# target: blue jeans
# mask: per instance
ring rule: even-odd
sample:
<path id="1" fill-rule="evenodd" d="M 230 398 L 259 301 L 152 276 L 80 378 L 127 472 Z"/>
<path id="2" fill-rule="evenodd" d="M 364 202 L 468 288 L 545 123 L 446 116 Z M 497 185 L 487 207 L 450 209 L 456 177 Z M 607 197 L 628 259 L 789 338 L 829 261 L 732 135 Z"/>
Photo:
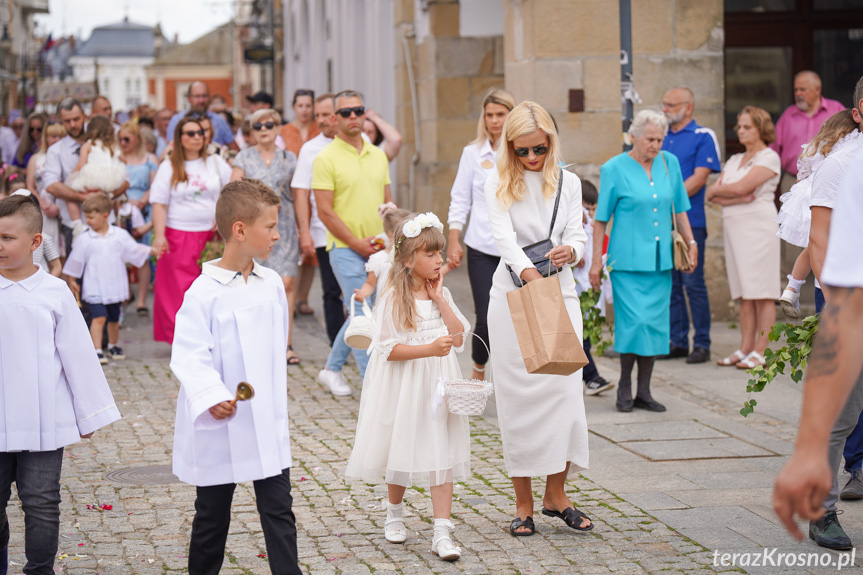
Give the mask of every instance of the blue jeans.
<path id="1" fill-rule="evenodd" d="M 348 302 L 355 289 L 360 289 L 368 276 L 365 267 L 366 260 L 349 248 L 333 248 L 328 252 L 330 265 L 345 298 Z M 369 358 L 365 350 L 352 349 L 344 342 L 344 334 L 350 322 L 345 322 L 339 331 L 324 368 L 331 371 L 340 371 L 346 362 L 349 352 L 353 352 L 361 377 L 364 377 Z M 362 308 L 359 302 L 355 307 L 355 315 L 363 315 Z"/>
<path id="2" fill-rule="evenodd" d="M 850 472 L 854 470 L 863 468 L 863 413 L 861 413 L 855 428 L 846 439 L 843 454 L 845 462 L 845 469 Z"/>
<path id="3" fill-rule="evenodd" d="M 825 303 L 825 298 L 821 289 L 816 287 L 814 296 L 816 313 L 821 313 L 824 307 Z"/>
<path id="4" fill-rule="evenodd" d="M 693 227 L 692 232 L 698 248 L 698 261 L 696 269 L 690 274 L 683 273 L 676 270 L 672 271 L 672 287 L 670 305 L 670 342 L 672 346 L 689 349 L 689 338 L 690 316 L 684 296 L 684 288 L 688 298 L 691 311 L 691 319 L 695 332 L 693 342 L 693 347 L 711 348 L 710 332 L 711 320 L 707 288 L 704 279 L 704 265 L 705 243 L 707 235 L 706 228 Z"/>
<path id="5" fill-rule="evenodd" d="M 25 533 L 25 554 L 27 561 L 23 571 L 29 575 L 53 575 L 58 546 L 60 519 L 60 480 L 63 452 L 61 448 L 53 451 L 0 452 L 0 549 L 7 549 L 10 534 L 6 511 L 6 507 L 11 496 L 11 484 L 15 482 L 24 513 Z"/>

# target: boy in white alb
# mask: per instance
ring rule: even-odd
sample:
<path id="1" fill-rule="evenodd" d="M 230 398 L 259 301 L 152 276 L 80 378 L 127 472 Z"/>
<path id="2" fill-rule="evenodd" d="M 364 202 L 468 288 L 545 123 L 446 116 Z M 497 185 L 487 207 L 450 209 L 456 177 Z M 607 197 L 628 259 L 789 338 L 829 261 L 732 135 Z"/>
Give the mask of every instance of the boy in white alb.
<path id="1" fill-rule="evenodd" d="M 82 232 L 75 241 L 62 272 L 70 277 L 69 286 L 77 296 L 82 289 L 74 279 L 83 277 L 83 292 L 80 298 L 89 305 L 91 316 L 90 334 L 100 363 L 106 364 L 107 360 L 102 351 L 102 335 L 106 320 L 108 333 L 108 354 L 115 359 L 124 359 L 125 355 L 118 345 L 120 309 L 121 303 L 129 299 L 129 283 L 125 264 L 130 263 L 139 269 L 153 252 L 150 246 L 137 243 L 129 233 L 120 227 L 109 225 L 109 219 L 113 206 L 111 201 L 106 195 L 100 194 L 88 198 L 82 205 L 88 229 Z"/>
<path id="2" fill-rule="evenodd" d="M 120 415 L 101 368 L 92 353 L 86 326 L 74 298 L 64 282 L 33 264 L 32 253 L 41 243 L 42 214 L 37 204 L 24 195 L 0 199 L 0 357 L 0 519 L 0 574 L 5 575 L 8 567 L 9 526 L 5 511 L 14 481 L 23 508 L 26 526 L 25 547 L 27 562 L 22 571 L 29 574 L 52 573 L 58 548 L 60 505 L 60 477 L 64 447 L 119 419 Z"/>
<path id="3" fill-rule="evenodd" d="M 218 575 L 223 561 L 230 521 L 232 496 L 237 483 L 253 480 L 271 571 L 280 575 L 300 574 L 290 482 L 291 457 L 287 403 L 287 367 L 285 359 L 290 318 L 283 283 L 277 273 L 256 263 L 253 258 L 266 259 L 279 237 L 277 229 L 280 198 L 259 180 L 243 179 L 224 186 L 216 206 L 216 224 L 226 243 L 223 257 L 204 264 L 202 274 L 192 284 L 177 315 L 170 367 L 182 385 L 178 397 L 172 470 L 184 482 L 197 486 L 196 513 L 192 530 L 188 566 L 190 575 Z M 248 382 L 254 389 L 254 397 L 247 401 L 231 402 L 239 382 Z"/>

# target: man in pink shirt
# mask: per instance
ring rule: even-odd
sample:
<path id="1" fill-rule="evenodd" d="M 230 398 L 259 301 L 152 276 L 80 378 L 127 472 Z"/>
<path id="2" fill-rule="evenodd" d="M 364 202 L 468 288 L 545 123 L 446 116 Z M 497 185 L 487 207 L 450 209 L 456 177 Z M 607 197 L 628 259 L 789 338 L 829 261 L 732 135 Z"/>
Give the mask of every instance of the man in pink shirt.
<path id="1" fill-rule="evenodd" d="M 840 102 L 821 97 L 821 79 L 814 71 L 800 71 L 794 78 L 794 88 L 795 104 L 787 108 L 776 123 L 776 140 L 769 146 L 780 155 L 782 170 L 796 178 L 797 172 L 797 160 L 802 150 L 802 146 L 810 141 L 817 133 L 824 121 L 836 113 L 846 108 Z M 782 184 L 789 179 L 784 177 Z"/>

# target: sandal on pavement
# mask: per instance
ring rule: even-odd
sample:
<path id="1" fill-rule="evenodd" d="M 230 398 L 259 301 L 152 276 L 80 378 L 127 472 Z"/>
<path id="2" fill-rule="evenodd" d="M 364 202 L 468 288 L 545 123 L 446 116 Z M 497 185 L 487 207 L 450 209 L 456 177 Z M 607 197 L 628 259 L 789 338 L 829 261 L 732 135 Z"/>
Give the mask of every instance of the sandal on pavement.
<path id="1" fill-rule="evenodd" d="M 448 561 L 453 561 L 458 560 L 461 556 L 461 548 L 455 545 L 450 535 L 454 527 L 453 523 L 448 519 L 438 518 L 434 518 L 434 532 L 431 551 L 435 553 L 443 560 Z"/>
<path id="2" fill-rule="evenodd" d="M 579 531 L 589 531 L 593 529 L 594 525 L 589 517 L 579 510 L 573 507 L 568 507 L 562 512 L 547 509 L 543 507 L 542 514 L 547 516 L 560 518 L 570 527 Z M 592 522 L 587 527 L 581 527 L 582 523 L 585 519 Z"/>
<path id="3" fill-rule="evenodd" d="M 739 349 L 727 357 L 717 361 L 717 365 L 722 366 L 735 366 L 740 362 L 745 360 L 747 356 Z"/>
<path id="4" fill-rule="evenodd" d="M 385 522 L 385 536 L 386 540 L 392 543 L 404 543 L 407 538 L 407 533 L 403 516 L 403 502 L 395 505 L 388 502 L 386 503 L 387 511 L 387 516 Z"/>
<path id="5" fill-rule="evenodd" d="M 766 363 L 766 359 L 761 354 L 756 351 L 751 351 L 743 360 L 736 364 L 736 368 L 747 370 L 752 369 L 758 366 L 762 366 Z"/>
<path id="6" fill-rule="evenodd" d="M 287 350 L 288 354 L 287 359 L 287 365 L 299 365 L 301 361 L 299 357 L 294 353 L 292 346 L 288 345 Z"/>
<path id="7" fill-rule="evenodd" d="M 296 308 L 299 313 L 303 315 L 313 315 L 314 311 L 308 304 L 308 302 L 304 301 L 297 301 Z"/>
<path id="8" fill-rule="evenodd" d="M 511 522 L 509 529 L 512 536 L 530 536 L 536 533 L 535 525 L 531 516 L 528 516 L 524 521 L 517 517 Z M 529 531 L 516 531 L 520 528 L 527 528 Z"/>
<path id="9" fill-rule="evenodd" d="M 137 307 L 136 312 L 139 317 L 148 317 L 149 313 L 149 309 L 145 306 L 140 306 L 142 307 Z"/>

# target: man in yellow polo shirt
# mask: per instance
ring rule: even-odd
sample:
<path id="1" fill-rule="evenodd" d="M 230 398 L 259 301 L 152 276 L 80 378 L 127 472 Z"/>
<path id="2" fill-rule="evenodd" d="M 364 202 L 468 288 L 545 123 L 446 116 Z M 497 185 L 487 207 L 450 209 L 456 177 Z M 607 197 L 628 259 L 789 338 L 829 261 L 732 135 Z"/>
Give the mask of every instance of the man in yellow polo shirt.
<path id="1" fill-rule="evenodd" d="M 383 232 L 382 221 L 378 214 L 378 205 L 392 200 L 387 155 L 362 136 L 365 111 L 362 94 L 352 90 L 345 90 L 336 95 L 334 99 L 337 130 L 334 140 L 319 153 L 313 162 L 312 183 L 319 217 L 327 229 L 327 248 L 332 269 L 344 296 L 348 297 L 361 288 L 366 278 L 365 263 L 370 255 L 381 249 L 380 244 L 372 243 L 373 237 Z M 344 341 L 347 321 L 342 327 L 335 341 L 325 367 L 318 375 L 318 380 L 329 387 L 335 395 L 348 395 L 351 391 L 341 372 L 350 349 Z M 363 350 L 352 350 L 362 377 L 364 377 L 369 355 Z M 354 312 L 362 316 L 362 310 L 358 307 Z"/>

